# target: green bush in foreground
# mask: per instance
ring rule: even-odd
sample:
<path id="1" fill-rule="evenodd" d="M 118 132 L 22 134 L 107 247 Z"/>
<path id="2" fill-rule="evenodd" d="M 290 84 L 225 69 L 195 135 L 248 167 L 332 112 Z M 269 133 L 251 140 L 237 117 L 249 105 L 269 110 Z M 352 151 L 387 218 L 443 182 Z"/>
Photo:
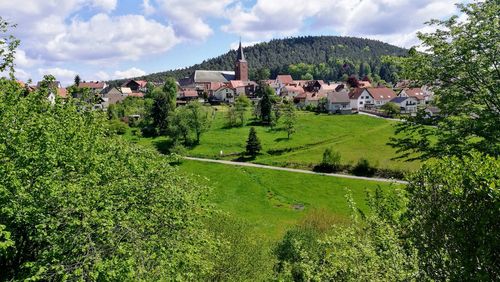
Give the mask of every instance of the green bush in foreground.
<path id="1" fill-rule="evenodd" d="M 78 109 L 71 99 L 64 103 L 57 101 L 52 105 L 47 99 L 48 90 L 43 88 L 24 96 L 24 91 L 15 81 L 0 79 L 0 86 L 0 180 L 0 280 L 139 280 L 200 279 L 209 273 L 212 265 L 207 257 L 211 252 L 212 243 L 202 226 L 201 216 L 204 212 L 202 197 L 205 190 L 188 178 L 181 176 L 156 152 L 134 146 L 115 136 L 106 136 L 103 125 L 106 121 L 102 114 Z"/>

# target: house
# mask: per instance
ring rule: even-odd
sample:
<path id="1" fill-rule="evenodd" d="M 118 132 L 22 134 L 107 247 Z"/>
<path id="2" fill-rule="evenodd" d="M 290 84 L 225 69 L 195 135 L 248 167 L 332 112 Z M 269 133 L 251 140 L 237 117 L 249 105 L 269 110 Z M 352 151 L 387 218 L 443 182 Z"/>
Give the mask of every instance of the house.
<path id="1" fill-rule="evenodd" d="M 290 98 L 294 98 L 299 95 L 305 92 L 305 90 L 300 86 L 288 85 L 284 87 L 283 88 L 281 91 L 280 96 Z"/>
<path id="2" fill-rule="evenodd" d="M 371 88 L 372 86 L 372 85 L 370 81 L 365 81 L 361 80 L 359 81 L 358 82 L 358 87 L 363 88 Z"/>
<path id="3" fill-rule="evenodd" d="M 177 98 L 183 101 L 188 101 L 197 100 L 199 97 L 197 89 L 189 88 L 187 89 L 181 89 L 178 93 L 178 94 Z"/>
<path id="4" fill-rule="evenodd" d="M 304 106 L 306 107 L 309 106 L 313 106 L 317 107 L 319 103 L 319 101 L 323 98 L 327 98 L 327 93 L 323 92 L 305 92 Z"/>
<path id="5" fill-rule="evenodd" d="M 373 107 L 374 103 L 374 100 L 370 93 L 365 90 L 365 88 L 353 88 L 349 94 L 350 104 L 351 108 L 354 109 L 358 110 L 363 109 L 366 107 Z"/>
<path id="6" fill-rule="evenodd" d="M 331 113 L 349 114 L 352 113 L 352 110 L 350 102 L 349 94 L 346 90 L 342 90 L 340 91 L 333 91 L 329 92 L 327 96 L 328 104 L 328 111 Z"/>
<path id="7" fill-rule="evenodd" d="M 120 86 L 129 88 L 134 92 L 146 92 L 147 81 L 143 80 L 135 80 L 131 79 L 123 83 L 123 84 Z"/>
<path id="8" fill-rule="evenodd" d="M 96 95 L 101 94 L 103 91 L 107 86 L 108 85 L 104 82 L 94 81 L 88 81 L 90 82 L 82 81 L 84 82 L 80 82 L 78 86 L 80 88 L 88 88 Z"/>
<path id="9" fill-rule="evenodd" d="M 314 80 L 307 82 L 305 86 L 304 87 L 305 91 L 312 92 L 318 92 L 322 87 L 325 83 L 321 80 Z"/>
<path id="10" fill-rule="evenodd" d="M 416 113 L 417 111 L 418 100 L 414 97 L 405 97 L 399 96 L 390 100 L 391 103 L 395 103 L 396 104 L 400 107 L 401 113 Z"/>
<path id="11" fill-rule="evenodd" d="M 400 97 L 412 97 L 416 99 L 419 106 L 420 105 L 425 105 L 426 103 L 426 98 L 424 94 L 424 91 L 420 88 L 408 88 L 400 91 L 398 95 Z"/>
<path id="12" fill-rule="evenodd" d="M 391 89 L 386 87 L 372 87 L 370 88 L 364 88 L 364 91 L 362 92 L 362 96 L 364 96 L 368 95 L 372 97 L 374 102 L 373 104 L 375 107 L 379 107 L 385 104 L 397 96 L 395 92 Z M 365 109 L 367 104 L 365 102 Z"/>
<path id="13" fill-rule="evenodd" d="M 129 96 L 127 95 L 134 93 L 131 91 L 133 90 L 127 87 L 120 87 L 120 92 L 123 94 Z"/>
<path id="14" fill-rule="evenodd" d="M 122 101 L 127 97 L 128 97 L 128 94 L 123 93 L 121 90 L 123 88 L 111 87 L 113 88 L 109 88 L 104 94 L 103 92 L 102 98 L 104 98 L 106 102 L 107 100 L 107 105 L 110 105 L 115 104 Z M 131 94 L 131 89 L 130 92 Z"/>
<path id="15" fill-rule="evenodd" d="M 292 76 L 290 75 L 277 75 L 276 80 L 275 78 L 276 83 L 277 83 L 282 87 L 286 85 L 292 84 L 294 82 Z"/>
<path id="16" fill-rule="evenodd" d="M 213 97 L 215 97 L 215 99 L 221 102 L 230 103 L 234 103 L 235 95 L 235 90 L 231 88 L 231 87 L 227 85 L 224 85 L 215 91 Z"/>

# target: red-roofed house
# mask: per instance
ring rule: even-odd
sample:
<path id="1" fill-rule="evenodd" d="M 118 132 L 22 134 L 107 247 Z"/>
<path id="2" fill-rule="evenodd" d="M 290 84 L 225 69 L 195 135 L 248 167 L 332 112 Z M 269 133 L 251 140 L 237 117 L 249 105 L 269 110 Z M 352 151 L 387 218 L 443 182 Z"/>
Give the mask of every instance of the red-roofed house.
<path id="1" fill-rule="evenodd" d="M 296 86 L 288 85 L 284 87 L 283 88 L 280 93 L 280 96 L 290 98 L 294 98 L 299 95 L 305 92 L 302 86 Z"/>
<path id="2" fill-rule="evenodd" d="M 187 88 L 185 89 L 181 89 L 178 94 L 178 99 L 185 101 L 195 100 L 199 98 L 197 90 L 192 88 Z"/>
<path id="3" fill-rule="evenodd" d="M 397 96 L 397 95 L 392 89 L 385 87 L 379 87 L 373 88 L 365 88 L 364 92 L 368 92 L 373 98 L 374 102 L 374 105 L 377 107 L 381 106 L 388 102 Z"/>
<path id="4" fill-rule="evenodd" d="M 284 85 L 292 84 L 294 82 L 293 79 L 291 75 L 278 75 L 276 78 L 276 82 L 282 86 L 280 87 L 286 86 Z"/>
<path id="5" fill-rule="evenodd" d="M 368 81 L 364 81 L 360 80 L 359 82 L 358 80 L 358 87 L 363 88 L 368 88 L 372 87 L 372 84 Z"/>
<path id="6" fill-rule="evenodd" d="M 145 92 L 146 90 L 147 81 L 143 80 L 132 80 L 132 79 L 127 81 L 122 84 L 122 87 L 126 87 L 131 89 L 134 92 Z"/>
<path id="7" fill-rule="evenodd" d="M 227 85 L 224 85 L 222 86 L 214 92 L 214 95 L 213 95 L 218 101 L 228 103 L 234 103 L 235 92 L 236 91 Z"/>
<path id="8" fill-rule="evenodd" d="M 383 105 L 391 100 L 397 96 L 393 90 L 386 87 L 378 87 L 374 88 L 372 87 L 370 88 L 357 88 L 353 89 L 349 95 L 351 102 L 351 107 L 354 109 L 362 109 L 374 107 L 379 107 Z"/>
<path id="9" fill-rule="evenodd" d="M 409 89 L 404 89 L 399 92 L 398 96 L 401 97 L 411 97 L 415 98 L 418 102 L 419 105 L 425 105 L 426 102 L 425 95 L 424 91 L 420 88 L 407 88 Z"/>

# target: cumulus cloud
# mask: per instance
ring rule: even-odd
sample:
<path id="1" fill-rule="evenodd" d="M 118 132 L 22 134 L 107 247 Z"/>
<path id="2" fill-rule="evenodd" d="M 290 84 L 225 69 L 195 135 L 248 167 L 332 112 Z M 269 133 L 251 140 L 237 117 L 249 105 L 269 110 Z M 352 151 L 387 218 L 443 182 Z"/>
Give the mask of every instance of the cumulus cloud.
<path id="1" fill-rule="evenodd" d="M 52 67 L 54 68 L 40 68 L 39 67 L 38 72 L 41 76 L 46 75 L 52 75 L 64 85 L 68 85 L 72 83 L 74 79 L 74 78 L 77 74 L 75 71 L 67 69 L 56 67 Z"/>
<path id="2" fill-rule="evenodd" d="M 114 78 L 118 79 L 123 78 L 129 78 L 142 76 L 146 74 L 146 72 L 140 69 L 134 67 L 130 68 L 130 69 L 122 71 L 115 71 L 114 74 Z"/>
<path id="3" fill-rule="evenodd" d="M 204 40 L 213 34 L 213 30 L 207 22 L 207 18 L 218 17 L 223 17 L 228 6 L 235 2 L 235 0 L 212 0 L 208 1 L 204 0 L 157 0 L 161 12 L 167 16 L 167 18 L 172 24 L 176 32 L 179 36 L 187 39 Z"/>
<path id="4" fill-rule="evenodd" d="M 433 18 L 447 17 L 455 12 L 453 1 L 445 0 L 378 0 L 362 1 L 340 0 L 335 1 L 327 0 L 311 0 L 307 1 L 297 0 L 258 0 L 250 9 L 240 6 L 234 7 L 228 15 L 229 23 L 221 28 L 225 31 L 241 35 L 251 39 L 269 39 L 273 37 L 293 35 L 305 29 L 316 30 L 325 28 L 342 35 L 359 36 L 384 40 L 397 45 L 408 47 L 418 42 L 415 33 L 425 27 L 423 23 Z"/>
<path id="5" fill-rule="evenodd" d="M 154 6 L 151 4 L 149 0 L 143 0 L 143 2 L 142 6 L 144 14 L 149 15 L 153 14 L 156 10 Z"/>
<path id="6" fill-rule="evenodd" d="M 106 14 L 97 14 L 88 21 L 73 20 L 71 24 L 67 27 L 65 31 L 58 34 L 47 43 L 44 48 L 47 57 L 54 61 L 79 60 L 87 62 L 94 62 L 109 61 L 117 59 L 137 59 L 145 55 L 163 52 L 174 46 L 178 41 L 172 28 L 161 24 L 152 20 L 148 20 L 141 15 L 130 15 L 111 17 Z"/>

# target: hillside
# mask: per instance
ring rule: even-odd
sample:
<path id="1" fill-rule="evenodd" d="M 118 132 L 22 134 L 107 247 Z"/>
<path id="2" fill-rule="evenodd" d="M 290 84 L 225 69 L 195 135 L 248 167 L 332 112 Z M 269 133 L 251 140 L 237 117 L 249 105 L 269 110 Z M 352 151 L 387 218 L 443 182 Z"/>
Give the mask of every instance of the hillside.
<path id="1" fill-rule="evenodd" d="M 276 39 L 244 48 L 245 56 L 249 63 L 251 79 L 255 78 L 256 70 L 263 68 L 269 69 L 272 77 L 279 73 L 291 73 L 295 79 L 300 79 L 301 75 L 310 72 L 316 79 L 337 80 L 345 73 L 362 75 L 369 74 L 377 75 L 386 80 L 394 80 L 391 69 L 380 62 L 381 55 L 394 55 L 401 56 L 406 54 L 406 50 L 389 44 L 374 40 L 351 37 L 327 36 L 308 36 L 283 39 Z M 236 55 L 236 51 L 232 50 L 220 56 L 202 62 L 187 68 L 150 74 L 139 78 L 155 82 L 162 82 L 166 76 L 172 76 L 178 79 L 189 75 L 195 69 L 214 70 L 233 70 Z M 295 69 L 289 70 L 292 64 L 296 65 Z M 309 64 L 296 66 L 300 63 Z M 324 63 L 322 67 L 317 66 Z"/>

